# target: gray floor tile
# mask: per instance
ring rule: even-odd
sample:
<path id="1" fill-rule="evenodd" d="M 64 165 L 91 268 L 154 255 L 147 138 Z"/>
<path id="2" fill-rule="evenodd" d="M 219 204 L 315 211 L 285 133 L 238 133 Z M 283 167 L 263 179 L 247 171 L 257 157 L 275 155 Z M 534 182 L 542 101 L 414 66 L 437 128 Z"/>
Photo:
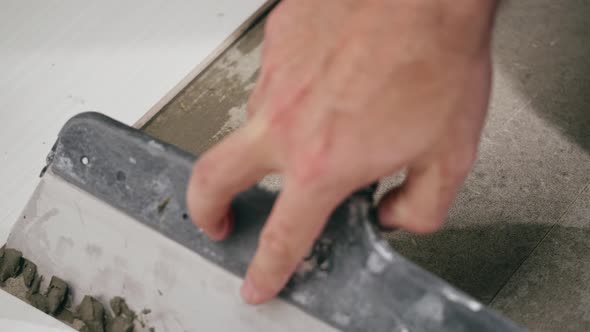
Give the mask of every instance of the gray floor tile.
<path id="1" fill-rule="evenodd" d="M 568 210 L 559 223 L 554 226 L 547 236 L 511 279 L 494 300 L 492 306 L 516 321 L 528 327 L 532 331 L 590 331 L 590 189 L 588 185 L 585 190 Z"/>
<path id="2" fill-rule="evenodd" d="M 583 0 L 566 0 L 562 1 L 542 0 L 504 1 L 501 12 L 498 18 L 495 33 L 494 57 L 497 71 L 509 78 L 508 88 L 513 90 L 513 101 L 518 93 L 530 102 L 534 111 L 544 120 L 559 129 L 560 133 L 590 151 L 590 115 L 590 46 L 590 26 L 587 21 L 590 16 L 590 2 Z M 493 106 L 502 99 L 494 98 Z"/>
<path id="3" fill-rule="evenodd" d="M 442 231 L 428 236 L 418 236 L 400 232 L 389 235 L 391 245 L 403 254 L 485 302 L 489 302 L 538 243 L 545 235 L 590 178 L 590 157 L 583 149 L 556 133 L 557 129 L 547 124 L 528 108 L 481 144 L 480 158 L 462 190 L 451 212 L 446 225 Z"/>

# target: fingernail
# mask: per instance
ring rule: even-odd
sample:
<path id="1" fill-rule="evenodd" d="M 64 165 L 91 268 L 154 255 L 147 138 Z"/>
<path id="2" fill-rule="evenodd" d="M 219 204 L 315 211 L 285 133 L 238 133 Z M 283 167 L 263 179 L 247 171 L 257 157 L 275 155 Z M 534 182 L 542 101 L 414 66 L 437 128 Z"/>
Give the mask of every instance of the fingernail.
<path id="1" fill-rule="evenodd" d="M 244 301 L 248 303 L 249 304 L 257 304 L 261 302 L 262 298 L 261 294 L 258 291 L 254 286 L 249 280 L 245 280 L 242 286 L 241 291 L 241 295 Z"/>

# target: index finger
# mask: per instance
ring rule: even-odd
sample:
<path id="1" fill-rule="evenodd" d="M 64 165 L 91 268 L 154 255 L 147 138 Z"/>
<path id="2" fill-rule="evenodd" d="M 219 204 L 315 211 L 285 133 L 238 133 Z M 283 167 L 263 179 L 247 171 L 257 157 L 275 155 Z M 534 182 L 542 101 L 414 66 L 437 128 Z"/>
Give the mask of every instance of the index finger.
<path id="1" fill-rule="evenodd" d="M 232 221 L 229 216 L 229 205 L 234 195 L 254 184 L 271 170 L 268 166 L 264 151 L 264 146 L 260 144 L 256 130 L 251 122 L 227 137 L 207 152 L 195 163 L 187 190 L 187 204 L 192 221 L 203 230 L 208 236 L 215 240 L 220 240 L 227 236 L 231 228 Z"/>

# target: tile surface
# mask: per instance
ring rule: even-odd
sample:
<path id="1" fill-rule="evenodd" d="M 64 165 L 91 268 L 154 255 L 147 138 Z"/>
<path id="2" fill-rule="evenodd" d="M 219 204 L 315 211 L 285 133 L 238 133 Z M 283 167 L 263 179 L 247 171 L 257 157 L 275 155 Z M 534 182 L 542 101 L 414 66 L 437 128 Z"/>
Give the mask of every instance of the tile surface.
<path id="1" fill-rule="evenodd" d="M 492 307 L 502 312 L 512 319 L 521 323 L 526 326 L 532 331 L 590 331 L 590 189 L 588 185 L 584 191 L 572 205 L 561 219 L 552 229 L 492 302 Z"/>

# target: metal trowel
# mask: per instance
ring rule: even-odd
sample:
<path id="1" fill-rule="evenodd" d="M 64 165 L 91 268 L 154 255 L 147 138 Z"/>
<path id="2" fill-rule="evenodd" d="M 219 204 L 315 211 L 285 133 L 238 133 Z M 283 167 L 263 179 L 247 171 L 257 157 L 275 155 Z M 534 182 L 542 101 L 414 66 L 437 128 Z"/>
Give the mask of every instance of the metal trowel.
<path id="1" fill-rule="evenodd" d="M 97 113 L 85 113 L 72 118 L 63 128 L 49 156 L 39 184 L 9 236 L 7 247 L 19 249 L 24 257 L 37 264 L 38 273 L 47 276 L 57 276 L 69 284 L 72 305 L 80 303 L 86 294 L 106 303 L 115 296 L 123 297 L 129 306 L 146 313 L 134 331 L 307 331 L 325 332 L 330 331 L 521 331 L 519 327 L 444 281 L 404 258 L 389 247 L 376 228 L 371 189 L 362 190 L 352 195 L 334 211 L 325 230 L 278 299 L 257 307 L 245 305 L 238 296 L 239 285 L 256 247 L 258 235 L 277 195 L 256 186 L 240 194 L 232 203 L 236 221 L 234 233 L 224 242 L 212 242 L 192 223 L 186 212 L 185 189 L 195 157 L 174 147 Z"/>

